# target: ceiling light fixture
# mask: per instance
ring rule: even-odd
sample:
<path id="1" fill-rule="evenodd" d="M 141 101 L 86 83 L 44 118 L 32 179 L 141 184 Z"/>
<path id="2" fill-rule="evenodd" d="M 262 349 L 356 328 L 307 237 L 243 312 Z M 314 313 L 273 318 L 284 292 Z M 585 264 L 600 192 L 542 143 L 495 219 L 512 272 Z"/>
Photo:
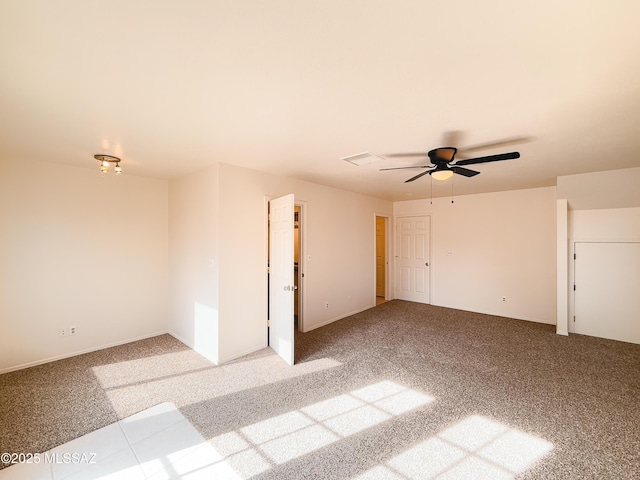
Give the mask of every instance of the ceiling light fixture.
<path id="1" fill-rule="evenodd" d="M 441 181 L 447 180 L 452 177 L 454 173 L 452 170 L 444 169 L 442 170 L 435 170 L 431 172 L 430 173 L 431 177 Z"/>
<path id="2" fill-rule="evenodd" d="M 94 157 L 97 160 L 101 162 L 100 171 L 103 173 L 107 173 L 109 168 L 110 163 L 115 163 L 116 165 L 114 170 L 116 175 L 122 174 L 122 168 L 119 164 L 121 161 L 121 159 L 117 157 L 105 154 L 95 154 Z"/>

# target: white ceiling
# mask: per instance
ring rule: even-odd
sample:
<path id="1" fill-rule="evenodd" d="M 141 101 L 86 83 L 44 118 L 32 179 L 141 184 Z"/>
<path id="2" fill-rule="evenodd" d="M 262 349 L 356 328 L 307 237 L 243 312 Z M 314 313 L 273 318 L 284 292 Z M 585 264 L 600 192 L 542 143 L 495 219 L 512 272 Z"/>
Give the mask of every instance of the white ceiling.
<path id="1" fill-rule="evenodd" d="M 472 178 L 454 176 L 454 193 L 461 194 L 554 185 L 558 175 L 640 166 L 640 2 L 636 0 L 585 1 L 581 0 L 445 0 L 441 1 L 329 0 L 206 0 L 174 1 L 0 0 L 0 158 L 12 160 L 41 160 L 99 169 L 93 153 L 107 153 L 121 157 L 125 174 L 171 178 L 220 161 L 395 200 L 429 197 L 430 177 L 403 184 L 417 170 L 378 172 L 380 168 L 425 163 L 421 158 L 392 158 L 360 168 L 339 159 L 365 150 L 383 156 L 394 153 L 424 151 L 438 147 L 454 132 L 459 147 L 524 136 L 526 143 L 478 152 L 483 155 L 519 149 L 521 159 L 476 166 L 482 174 Z M 451 183 L 433 181 L 433 196 L 451 195 Z"/>

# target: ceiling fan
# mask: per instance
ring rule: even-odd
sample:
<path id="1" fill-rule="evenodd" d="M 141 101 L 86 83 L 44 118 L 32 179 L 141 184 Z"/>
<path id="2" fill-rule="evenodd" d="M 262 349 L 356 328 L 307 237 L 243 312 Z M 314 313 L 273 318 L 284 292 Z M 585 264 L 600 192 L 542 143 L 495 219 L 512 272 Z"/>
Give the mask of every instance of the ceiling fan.
<path id="1" fill-rule="evenodd" d="M 452 177 L 454 173 L 467 177 L 472 177 L 480 173 L 480 172 L 463 167 L 469 165 L 500 161 L 520 158 L 520 152 L 512 152 L 460 160 L 454 163 L 455 157 L 457 150 L 455 147 L 441 147 L 429 151 L 427 154 L 431 161 L 431 165 L 422 165 L 387 168 L 381 169 L 379 171 L 405 169 L 413 169 L 418 168 L 426 170 L 405 181 L 405 183 L 411 182 L 427 174 L 438 180 L 445 180 Z"/>
<path id="2" fill-rule="evenodd" d="M 521 137 L 510 137 L 490 142 L 465 147 L 458 149 L 454 147 L 442 147 L 433 149 L 428 152 L 392 153 L 387 157 L 423 157 L 428 156 L 431 161 L 431 165 L 416 165 L 404 167 L 384 168 L 380 170 L 396 170 L 412 168 L 421 168 L 426 170 L 404 182 L 413 182 L 427 173 L 437 180 L 446 180 L 452 177 L 454 173 L 467 177 L 473 177 L 481 173 L 463 167 L 468 165 L 520 158 L 520 152 L 512 152 L 480 157 L 469 158 L 470 155 L 481 150 L 491 149 L 524 143 L 532 141 L 530 137 L 519 136 Z M 464 132 L 457 130 L 444 132 L 442 143 L 446 145 L 457 145 L 461 142 Z M 455 160 L 457 154 L 459 160 Z"/>

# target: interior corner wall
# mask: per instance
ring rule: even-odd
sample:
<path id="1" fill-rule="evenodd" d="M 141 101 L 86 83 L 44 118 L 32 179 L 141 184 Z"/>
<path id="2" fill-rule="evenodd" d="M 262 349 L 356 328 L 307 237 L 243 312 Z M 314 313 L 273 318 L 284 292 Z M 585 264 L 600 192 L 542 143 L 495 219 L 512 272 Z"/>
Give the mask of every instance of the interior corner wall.
<path id="1" fill-rule="evenodd" d="M 640 207 L 640 167 L 563 176 L 557 177 L 557 192 L 558 198 L 568 199 L 569 210 L 586 210 Z"/>
<path id="2" fill-rule="evenodd" d="M 640 241 L 640 172 L 640 168 L 622 169 L 557 177 L 557 190 L 558 198 L 566 198 L 568 203 L 567 236 L 569 251 L 569 261 L 566 267 L 569 285 L 573 284 L 575 265 L 573 257 L 575 241 Z M 575 311 L 575 299 L 573 290 L 569 288 L 567 297 L 568 309 L 568 318 L 572 318 Z M 569 321 L 568 332 L 574 332 L 574 323 Z M 564 265 L 558 264 L 559 271 Z"/>
<path id="3" fill-rule="evenodd" d="M 640 239 L 640 207 L 631 207 L 627 208 L 581 210 L 570 210 L 568 217 L 568 236 L 571 241 L 580 240 L 603 241 L 630 240 L 636 240 Z"/>
<path id="4" fill-rule="evenodd" d="M 556 196 L 555 187 L 540 188 L 461 196 L 456 197 L 452 205 L 450 198 L 436 198 L 431 205 L 428 200 L 403 201 L 394 203 L 394 216 L 425 214 L 431 215 L 431 303 L 440 306 L 550 324 L 556 324 L 556 254 L 557 250 L 556 223 Z"/>
<path id="5" fill-rule="evenodd" d="M 168 181 L 125 175 L 102 175 L 98 170 L 46 163 L 15 160 L 3 163 L 0 178 L 0 318 L 2 328 L 0 339 L 0 373 L 167 332 L 167 264 L 167 199 Z M 59 336 L 59 329 L 76 326 L 76 335 Z"/>
<path id="6" fill-rule="evenodd" d="M 169 308 L 169 332 L 214 363 L 219 363 L 219 299 L 218 208 L 218 164 L 169 181 L 169 273 L 170 285 Z"/>
<path id="7" fill-rule="evenodd" d="M 319 185 L 220 163 L 219 176 L 219 276 L 220 362 L 226 361 L 266 346 L 267 338 L 267 218 L 265 206 L 266 197 L 275 198 L 292 192 L 297 200 L 306 202 L 303 241 L 305 277 L 301 287 L 304 298 L 304 331 L 322 326 L 375 305 L 375 213 L 392 215 L 392 202 Z"/>

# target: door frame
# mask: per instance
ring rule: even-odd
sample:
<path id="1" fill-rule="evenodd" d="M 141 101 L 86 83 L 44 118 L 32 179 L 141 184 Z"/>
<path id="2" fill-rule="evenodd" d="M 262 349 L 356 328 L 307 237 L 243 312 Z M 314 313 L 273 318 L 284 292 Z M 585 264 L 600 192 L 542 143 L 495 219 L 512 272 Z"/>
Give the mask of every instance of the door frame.
<path id="1" fill-rule="evenodd" d="M 304 332 L 304 320 L 306 317 L 306 302 L 304 301 L 306 290 L 304 277 L 306 264 L 305 257 L 307 238 L 307 230 L 306 226 L 307 218 L 307 201 L 295 199 L 294 205 L 300 208 L 299 227 L 300 231 L 299 236 L 299 251 L 298 270 L 299 274 L 298 285 L 298 332 Z"/>
<path id="2" fill-rule="evenodd" d="M 373 284 L 373 304 L 375 307 L 377 300 L 377 293 L 376 270 L 377 266 L 376 259 L 377 229 L 376 221 L 377 217 L 381 217 L 385 219 L 385 230 L 384 234 L 385 238 L 385 250 L 384 254 L 385 258 L 385 290 L 384 299 L 389 300 L 393 298 L 389 293 L 395 291 L 395 289 L 390 289 L 391 284 L 390 273 L 391 268 L 390 261 L 390 249 L 395 246 L 390 239 L 390 227 L 392 216 L 388 214 L 374 212 L 373 219 L 373 265 L 374 269 Z M 393 265 L 393 269 L 395 269 L 395 265 Z"/>

